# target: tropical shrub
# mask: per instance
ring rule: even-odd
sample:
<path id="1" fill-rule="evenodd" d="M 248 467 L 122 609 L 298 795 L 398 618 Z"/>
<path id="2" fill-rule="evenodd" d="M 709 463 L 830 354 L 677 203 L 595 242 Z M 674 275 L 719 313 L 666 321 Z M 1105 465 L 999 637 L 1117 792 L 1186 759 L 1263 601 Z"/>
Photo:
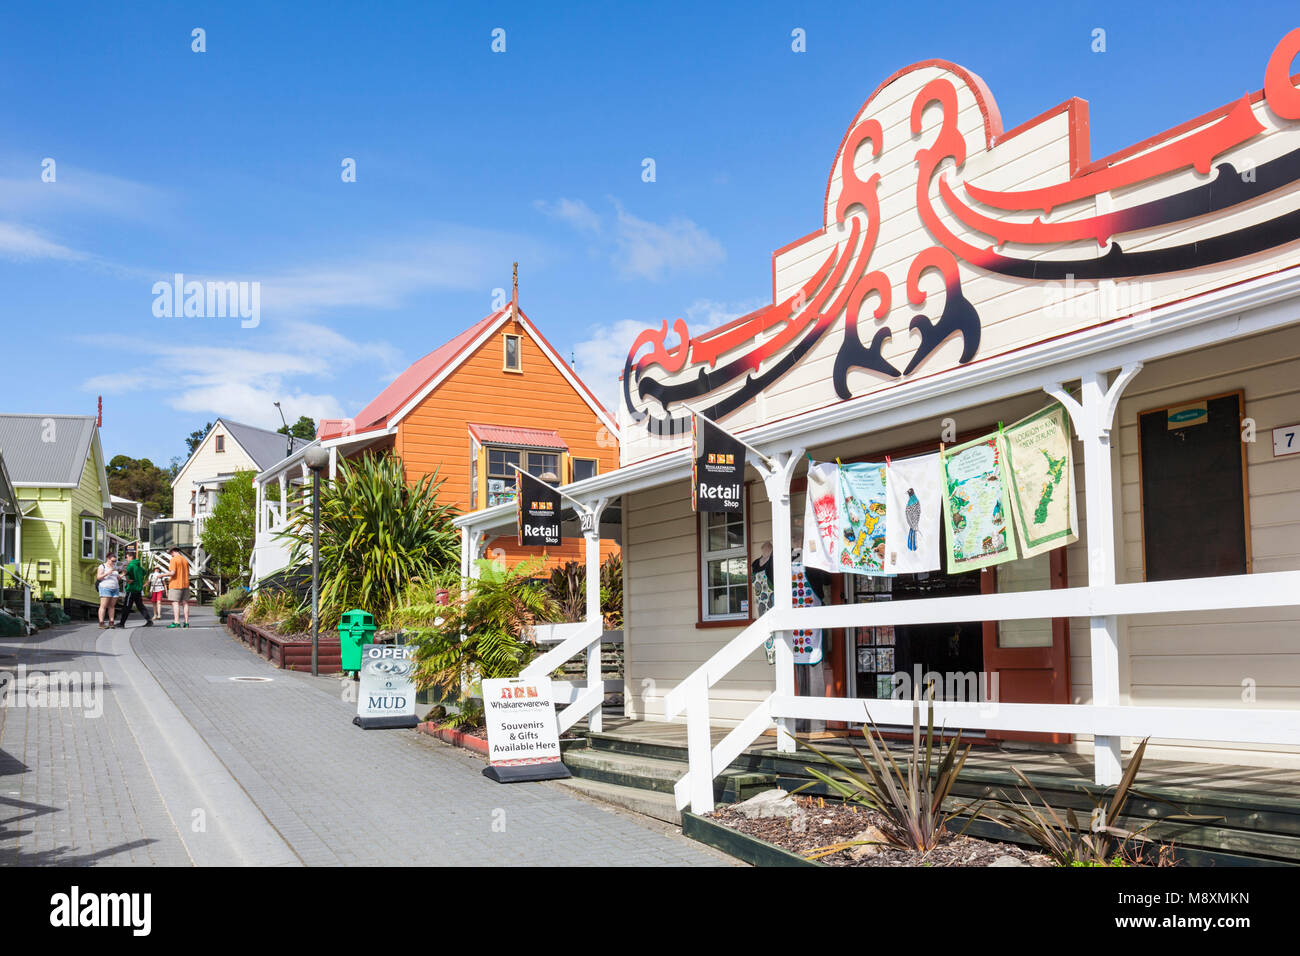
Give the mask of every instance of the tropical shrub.
<path id="1" fill-rule="evenodd" d="M 437 604 L 437 581 L 419 582 L 408 589 L 404 605 L 394 611 L 393 622 L 405 632 L 407 644 L 414 647 L 416 685 L 420 690 L 435 689 L 459 711 L 446 719 L 458 727 L 482 723 L 479 680 L 516 677 L 536 652 L 529 635 L 533 622 L 554 620 L 559 610 L 546 588 L 531 578 L 538 568 L 536 562 L 524 562 L 512 569 L 487 559 L 476 562 L 480 576 L 450 588 L 448 605 Z"/>
<path id="2" fill-rule="evenodd" d="M 259 590 L 250 603 L 244 618 L 247 622 L 269 627 L 284 635 L 302 634 L 309 626 L 311 618 L 309 605 L 301 601 L 289 591 L 268 588 Z"/>
<path id="3" fill-rule="evenodd" d="M 240 586 L 231 589 L 218 596 L 213 603 L 214 610 L 219 613 L 224 611 L 229 612 L 243 607 L 250 603 L 252 597 L 251 593 L 247 588 Z"/>
<path id="4" fill-rule="evenodd" d="M 571 622 L 584 620 L 586 611 L 586 595 L 585 564 L 575 561 L 571 561 L 552 569 L 546 587 L 547 592 L 556 603 L 558 610 L 557 621 Z M 615 630 L 623 628 L 623 579 L 621 559 L 619 555 L 611 555 L 600 565 L 601 595 L 601 606 L 605 629 Z"/>
<path id="5" fill-rule="evenodd" d="M 340 461 L 335 481 L 322 483 L 320 511 L 320 599 L 321 621 L 336 620 L 343 612 L 357 607 L 371 612 L 380 627 L 388 627 L 390 613 L 403 590 L 416 580 L 430 580 L 459 565 L 459 536 L 451 523 L 456 509 L 437 500 L 442 481 L 434 474 L 408 484 L 400 459 L 390 455 L 366 456 L 358 461 Z M 293 538 L 292 562 L 311 562 L 312 516 L 310 505 L 296 511 L 286 533 Z"/>

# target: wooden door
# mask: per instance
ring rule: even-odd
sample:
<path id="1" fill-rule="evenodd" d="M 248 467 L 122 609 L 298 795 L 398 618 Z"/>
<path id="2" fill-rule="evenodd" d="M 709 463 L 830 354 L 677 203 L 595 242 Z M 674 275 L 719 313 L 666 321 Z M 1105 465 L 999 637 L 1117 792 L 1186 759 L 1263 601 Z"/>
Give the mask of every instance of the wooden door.
<path id="1" fill-rule="evenodd" d="M 999 638 L 999 622 L 983 622 L 983 647 L 984 667 L 991 681 L 995 673 L 998 680 L 998 700 L 1008 703 L 1050 703 L 1067 704 L 1071 702 L 1071 686 L 1068 618 L 1053 618 L 1051 622 L 1051 641 L 1037 646 L 1003 646 Z M 998 731 L 988 731 L 988 739 L 1062 743 L 1070 743 L 1073 738 L 1071 734 Z M 1065 588 L 1068 583 L 1066 549 L 1062 547 L 1048 553 L 1050 588 Z M 987 593 L 997 593 L 997 568 L 985 568 L 981 576 L 981 591 Z"/>

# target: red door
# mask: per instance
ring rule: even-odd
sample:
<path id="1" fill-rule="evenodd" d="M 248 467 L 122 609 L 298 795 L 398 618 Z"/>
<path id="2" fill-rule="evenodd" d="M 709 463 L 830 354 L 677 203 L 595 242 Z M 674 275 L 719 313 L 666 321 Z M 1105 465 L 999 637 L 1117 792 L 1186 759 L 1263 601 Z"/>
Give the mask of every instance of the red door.
<path id="1" fill-rule="evenodd" d="M 998 699 L 1008 703 L 1071 703 L 1069 618 L 1054 618 L 1051 623 L 1051 643 L 1040 646 L 1004 647 L 1000 645 L 998 622 L 985 622 L 983 626 L 983 664 L 991 681 L 993 673 L 998 675 Z M 1071 743 L 1071 734 L 1001 731 L 988 731 L 988 739 L 1062 743 Z M 1050 552 L 1050 588 L 1067 587 L 1066 549 L 1062 547 Z M 997 592 L 996 568 L 985 568 L 981 576 L 981 591 L 987 594 Z"/>

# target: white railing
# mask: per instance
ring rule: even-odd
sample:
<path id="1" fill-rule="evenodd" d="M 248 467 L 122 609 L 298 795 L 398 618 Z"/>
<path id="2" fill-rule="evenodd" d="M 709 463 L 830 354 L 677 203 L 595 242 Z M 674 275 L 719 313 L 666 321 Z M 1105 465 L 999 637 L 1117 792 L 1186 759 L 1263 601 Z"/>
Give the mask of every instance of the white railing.
<path id="1" fill-rule="evenodd" d="M 14 569 L 9 569 L 0 563 L 0 591 L 5 587 L 4 582 L 6 576 L 12 577 L 23 590 L 23 617 L 29 626 L 31 622 L 31 599 L 34 587 Z"/>
<path id="2" fill-rule="evenodd" d="M 289 566 L 291 559 L 291 544 L 288 538 L 281 536 L 288 526 L 288 521 L 282 521 L 257 532 L 251 559 L 251 584 L 255 585 L 258 581 L 275 573 Z"/>
<path id="3" fill-rule="evenodd" d="M 588 718 L 588 730 L 597 733 L 601 732 L 603 702 L 606 691 L 622 691 L 622 681 L 604 682 L 601 670 L 601 647 L 607 636 L 618 632 L 604 632 L 602 619 L 572 623 L 536 625 L 533 630 L 538 643 L 556 643 L 553 647 L 532 661 L 521 673 L 521 677 L 532 678 L 547 676 L 580 653 L 586 653 L 586 683 L 580 684 L 564 681 L 552 681 L 552 687 L 555 703 L 568 705 L 557 713 L 558 732 L 563 733 L 584 717 Z"/>
<path id="4" fill-rule="evenodd" d="M 1090 618 L 1197 611 L 1300 606 L 1300 571 L 1279 572 L 1001 594 L 772 610 L 745 629 L 665 696 L 665 716 L 671 719 L 686 711 L 689 771 L 675 786 L 677 808 L 703 813 L 714 809 L 713 780 L 772 724 L 801 719 L 862 723 L 868 716 L 876 724 L 911 724 L 914 701 L 803 697 L 781 691 L 780 673 L 777 688 L 716 745 L 712 746 L 708 690 L 775 633 L 784 644 L 789 630 L 1052 618 Z M 1022 704 L 991 701 L 959 702 L 939 700 L 920 704 L 933 710 L 935 723 L 961 729 L 1082 734 L 1097 738 L 1150 737 L 1275 745 L 1300 744 L 1300 709 Z M 788 751 L 791 745 L 779 735 L 777 748 Z"/>

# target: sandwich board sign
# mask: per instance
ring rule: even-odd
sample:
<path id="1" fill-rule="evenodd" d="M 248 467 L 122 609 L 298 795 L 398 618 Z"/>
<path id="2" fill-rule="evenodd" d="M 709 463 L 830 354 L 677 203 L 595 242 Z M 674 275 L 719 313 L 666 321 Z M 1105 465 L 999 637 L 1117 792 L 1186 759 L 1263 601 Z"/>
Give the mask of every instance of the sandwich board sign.
<path id="1" fill-rule="evenodd" d="M 531 678 L 487 679 L 482 681 L 483 700 L 488 739 L 489 766 L 483 770 L 485 775 L 501 783 L 566 778 L 571 776 L 562 762 L 550 677 Z"/>
<path id="2" fill-rule="evenodd" d="M 364 729 L 413 728 L 419 723 L 415 713 L 414 661 L 411 646 L 388 644 L 365 644 L 362 648 L 362 661 L 359 675 L 360 685 L 357 702 L 357 714 L 352 722 Z"/>

